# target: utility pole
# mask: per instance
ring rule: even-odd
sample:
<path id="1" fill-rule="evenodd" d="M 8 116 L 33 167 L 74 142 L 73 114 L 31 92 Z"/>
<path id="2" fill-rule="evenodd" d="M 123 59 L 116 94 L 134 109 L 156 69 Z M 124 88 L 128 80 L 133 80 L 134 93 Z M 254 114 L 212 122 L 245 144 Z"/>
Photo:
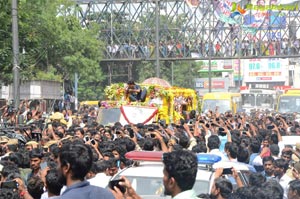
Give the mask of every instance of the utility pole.
<path id="1" fill-rule="evenodd" d="M 155 25 L 155 31 L 156 45 L 156 49 L 155 47 L 156 51 L 156 77 L 160 78 L 160 69 L 159 52 L 160 43 L 159 36 L 159 16 L 160 18 L 159 13 L 160 9 L 159 4 L 159 0 L 155 0 L 156 5 L 155 8 L 155 18 L 156 16 Z"/>
<path id="2" fill-rule="evenodd" d="M 18 28 L 18 21 L 17 0 L 12 0 L 12 28 L 13 38 L 12 42 L 13 52 L 13 89 L 14 107 L 17 108 L 18 108 L 20 103 L 20 86 L 19 67 L 19 47 Z"/>
<path id="3" fill-rule="evenodd" d="M 212 16 L 211 11 L 212 13 L 211 9 L 212 9 L 211 7 L 212 3 L 209 3 L 209 25 L 208 29 L 209 33 L 208 32 L 209 39 L 208 43 L 209 41 L 208 54 L 209 52 L 208 56 L 209 60 L 208 73 L 208 78 L 209 82 L 208 80 L 209 85 L 208 92 L 211 93 L 212 91 L 212 74 L 211 63 L 212 49 L 213 47 L 211 39 L 211 32 L 212 34 L 211 28 L 212 30 L 211 24 Z"/>

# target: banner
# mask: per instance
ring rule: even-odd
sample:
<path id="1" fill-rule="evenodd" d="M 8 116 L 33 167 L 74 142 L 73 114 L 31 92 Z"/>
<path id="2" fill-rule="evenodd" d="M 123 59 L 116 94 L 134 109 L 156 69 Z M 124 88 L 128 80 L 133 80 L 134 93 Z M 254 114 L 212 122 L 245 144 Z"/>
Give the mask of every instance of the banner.
<path id="1" fill-rule="evenodd" d="M 268 1 L 270 0 L 262 1 L 252 0 L 251 3 L 245 4 L 242 5 L 240 1 L 228 0 L 217 0 L 213 1 L 214 11 L 215 16 L 219 18 L 219 20 L 232 25 L 236 25 L 241 28 L 245 31 L 250 33 L 254 33 L 259 29 L 263 30 L 267 29 L 270 30 L 282 29 L 286 28 L 287 21 L 286 20 L 286 15 L 284 10 L 298 10 L 298 4 L 293 0 L 283 1 L 277 0 Z"/>
<path id="2" fill-rule="evenodd" d="M 288 60 L 286 59 L 280 59 L 274 58 L 272 59 L 247 59 L 243 60 L 244 74 L 244 78 L 245 82 L 284 82 L 286 78 L 288 72 L 287 72 L 286 68 L 288 65 Z"/>
<path id="3" fill-rule="evenodd" d="M 125 105 L 120 107 L 121 112 L 121 116 L 120 121 L 122 125 L 127 124 L 131 124 L 144 123 L 142 124 L 152 123 L 152 122 L 155 118 L 156 114 L 158 111 L 159 110 L 155 107 L 149 107 L 129 106 Z"/>

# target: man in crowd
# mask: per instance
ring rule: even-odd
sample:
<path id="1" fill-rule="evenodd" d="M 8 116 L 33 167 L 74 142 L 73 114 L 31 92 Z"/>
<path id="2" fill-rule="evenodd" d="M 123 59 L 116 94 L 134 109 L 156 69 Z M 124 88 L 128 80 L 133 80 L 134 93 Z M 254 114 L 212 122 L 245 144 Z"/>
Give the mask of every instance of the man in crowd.
<path id="1" fill-rule="evenodd" d="M 41 171 L 41 167 L 40 166 L 42 162 L 43 155 L 43 151 L 39 148 L 34 148 L 34 149 L 30 151 L 29 155 L 30 161 L 30 168 L 33 170 L 29 174 L 27 178 L 27 183 L 32 177 L 36 176 L 40 176 Z"/>
<path id="2" fill-rule="evenodd" d="M 267 180 L 274 178 L 275 178 L 274 171 L 274 165 L 273 167 L 274 162 L 274 158 L 271 156 L 266 156 L 268 157 L 264 157 L 263 160 L 263 165 L 264 171 L 262 173 L 263 176 L 266 177 Z"/>
<path id="3" fill-rule="evenodd" d="M 58 170 L 61 182 L 68 187 L 61 196 L 61 199 L 83 199 L 81 198 L 90 199 L 113 199 L 114 197 L 111 192 L 102 188 L 91 185 L 88 181 L 85 180 L 85 176 L 89 171 L 93 161 L 93 156 L 91 148 L 88 146 L 79 142 L 73 143 L 64 144 L 61 149 L 59 154 L 58 163 Z"/>
<path id="4" fill-rule="evenodd" d="M 164 153 L 163 156 L 164 169 L 163 170 L 163 182 L 165 190 L 165 195 L 171 195 L 173 199 L 197 198 L 196 193 L 192 189 L 194 185 L 196 179 L 198 167 L 197 159 L 196 155 L 189 151 L 183 150 L 174 151 L 169 153 Z"/>
<path id="5" fill-rule="evenodd" d="M 292 182 L 291 180 L 289 184 L 288 199 L 299 199 L 300 197 L 300 180 L 293 180 Z"/>
<path id="6" fill-rule="evenodd" d="M 288 191 L 288 187 L 289 183 L 292 179 L 286 174 L 286 172 L 289 166 L 285 159 L 278 159 L 274 161 L 274 173 L 279 183 L 283 189 L 284 191 L 284 199 L 287 199 Z"/>
<path id="7" fill-rule="evenodd" d="M 139 85 L 135 84 L 136 83 L 132 80 L 131 80 L 127 82 L 127 86 L 128 85 L 126 89 L 125 90 L 125 95 L 126 99 L 128 97 L 131 102 L 135 102 L 136 101 L 141 102 L 139 101 L 144 102 L 146 95 L 146 91 L 141 89 L 141 87 Z"/>

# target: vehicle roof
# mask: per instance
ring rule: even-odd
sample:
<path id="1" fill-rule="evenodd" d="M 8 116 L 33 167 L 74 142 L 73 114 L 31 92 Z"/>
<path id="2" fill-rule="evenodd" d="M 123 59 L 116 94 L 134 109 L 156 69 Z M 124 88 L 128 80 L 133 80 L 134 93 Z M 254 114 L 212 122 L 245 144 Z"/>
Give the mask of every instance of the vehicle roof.
<path id="1" fill-rule="evenodd" d="M 155 177 L 162 178 L 163 176 L 163 165 L 161 162 L 157 162 L 143 161 L 145 162 L 140 162 L 138 166 L 133 166 L 126 168 L 119 172 L 120 175 L 128 176 L 143 177 Z M 225 161 L 221 161 L 212 165 L 213 170 L 214 169 L 219 168 L 230 168 L 234 167 L 238 171 L 242 170 L 255 172 L 256 171 L 254 167 L 248 164 L 243 163 L 239 162 Z M 198 166 L 197 179 L 200 180 L 205 180 L 209 179 L 213 171 L 208 169 L 210 168 L 209 167 L 205 165 L 199 164 Z M 147 172 L 145 172 L 145 169 L 147 169 Z M 151 174 L 151 176 L 148 175 Z"/>
<path id="2" fill-rule="evenodd" d="M 297 142 L 298 143 L 299 142 L 300 144 L 300 136 L 282 136 L 282 143 L 285 145 L 290 145 L 295 146 Z"/>
<path id="3" fill-rule="evenodd" d="M 280 95 L 280 97 L 295 96 L 299 96 L 300 98 L 300 93 L 296 94 L 297 93 L 287 93 L 285 94 Z"/>
<path id="4" fill-rule="evenodd" d="M 252 89 L 248 90 L 241 90 L 240 93 L 243 94 L 276 94 L 276 91 L 275 90 L 259 89 Z"/>
<path id="5" fill-rule="evenodd" d="M 84 101 L 80 102 L 81 107 L 83 105 L 92 105 L 90 106 L 94 105 L 98 105 L 98 102 L 100 101 Z"/>
<path id="6" fill-rule="evenodd" d="M 213 165 L 213 167 L 214 169 L 219 168 L 235 168 L 236 170 L 243 171 L 243 170 L 248 171 L 256 172 L 255 168 L 251 165 L 239 162 L 227 161 L 220 161 L 222 162 L 218 162 Z"/>
<path id="7" fill-rule="evenodd" d="M 239 96 L 240 98 L 241 94 L 239 93 L 235 93 L 219 92 L 216 92 L 212 93 L 208 93 L 204 94 L 203 99 L 203 100 L 211 98 L 216 99 L 230 99 L 230 97 L 235 96 Z"/>
<path id="8" fill-rule="evenodd" d="M 121 171 L 120 172 L 121 175 L 129 176 L 133 176 L 137 177 L 141 176 L 142 177 L 155 177 L 162 178 L 163 176 L 163 164 L 158 162 L 143 162 L 139 164 L 141 165 L 129 167 Z M 201 179 L 206 180 L 210 177 L 212 172 L 211 171 L 210 173 L 208 169 L 204 170 L 205 169 L 199 169 L 197 173 L 197 179 Z M 146 169 L 150 172 L 145 172 L 145 170 Z M 151 173 L 151 176 L 148 175 Z"/>

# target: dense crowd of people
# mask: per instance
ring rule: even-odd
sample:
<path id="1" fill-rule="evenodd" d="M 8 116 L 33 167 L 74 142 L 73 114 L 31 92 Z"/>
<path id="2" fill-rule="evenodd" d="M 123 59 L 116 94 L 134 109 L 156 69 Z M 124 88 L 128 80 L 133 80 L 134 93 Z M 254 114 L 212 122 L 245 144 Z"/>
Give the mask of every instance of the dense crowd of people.
<path id="1" fill-rule="evenodd" d="M 131 186 L 129 181 L 125 178 L 121 185 L 126 188 L 124 195 L 118 188 L 110 189 L 106 188 L 111 177 L 115 175 L 118 171 L 133 164 L 133 161 L 125 158 L 126 152 L 137 150 L 165 152 L 163 160 L 165 167 L 163 180 L 166 194 L 170 195 L 174 198 L 237 198 L 244 199 L 249 198 L 287 198 L 291 199 L 300 198 L 300 143 L 295 143 L 294 147 L 283 142 L 282 136 L 300 136 L 300 121 L 297 114 L 281 114 L 270 112 L 255 111 L 250 114 L 240 113 L 233 114 L 232 112 L 219 113 L 217 109 L 199 113 L 193 110 L 178 122 L 168 124 L 163 120 L 149 124 L 130 124 L 122 125 L 119 121 L 112 124 L 97 124 L 97 107 L 82 107 L 79 111 L 61 110 L 55 105 L 52 114 L 48 117 L 44 117 L 38 106 L 30 108 L 29 102 L 23 101 L 17 109 L 7 106 L 1 107 L 0 152 L 0 165 L 1 181 L 0 198 L 95 198 L 140 198 Z M 215 154 L 221 157 L 223 161 L 231 161 L 240 162 L 252 165 L 258 172 L 249 174 L 249 185 L 244 185 L 239 182 L 238 176 L 233 168 L 233 175 L 239 188 L 234 189 L 231 182 L 222 177 L 222 168 L 215 171 L 215 181 L 210 193 L 206 193 L 196 196 L 191 190 L 197 170 L 197 163 L 194 162 L 196 153 L 204 153 Z"/>
<path id="2" fill-rule="evenodd" d="M 195 57 L 203 58 L 211 56 L 220 57 L 227 57 L 250 56 L 273 56 L 292 55 L 296 55 L 299 53 L 300 45 L 300 40 L 295 38 L 292 42 L 286 38 L 278 39 L 271 39 L 262 41 L 252 40 L 246 40 L 240 41 L 237 39 L 231 41 L 227 40 L 224 42 L 219 41 L 210 43 L 204 40 L 199 40 L 192 44 L 188 42 L 180 43 L 182 42 L 169 41 L 165 41 L 160 43 L 160 56 L 164 58 Z M 141 44 L 128 42 L 120 45 L 116 44 L 107 46 L 107 57 L 126 58 L 150 58 L 155 56 L 155 43 Z"/>

